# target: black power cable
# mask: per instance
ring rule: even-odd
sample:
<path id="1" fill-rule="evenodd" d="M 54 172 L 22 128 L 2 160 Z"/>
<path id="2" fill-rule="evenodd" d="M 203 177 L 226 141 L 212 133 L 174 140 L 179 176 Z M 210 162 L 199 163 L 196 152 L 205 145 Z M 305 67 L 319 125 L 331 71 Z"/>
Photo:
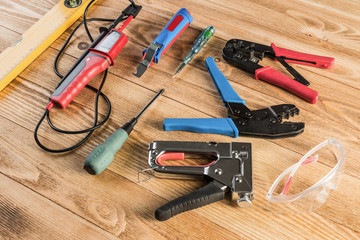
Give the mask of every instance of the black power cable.
<path id="1" fill-rule="evenodd" d="M 69 131 L 60 129 L 54 126 L 50 118 L 50 111 L 47 107 L 43 115 L 37 124 L 34 131 L 34 136 L 35 140 L 39 147 L 46 151 L 54 153 L 60 153 L 69 151 L 74 149 L 78 147 L 86 141 L 92 134 L 96 129 L 105 124 L 105 122 L 109 119 L 111 111 L 111 103 L 107 96 L 101 91 L 107 78 L 108 70 L 107 68 L 104 72 L 103 78 L 100 85 L 98 89 L 90 85 L 86 85 L 86 87 L 95 92 L 96 92 L 94 114 L 95 112 L 94 121 L 92 127 L 82 130 L 78 131 Z M 49 125 L 52 129 L 58 132 L 66 134 L 83 134 L 87 133 L 85 137 L 81 139 L 78 143 L 70 147 L 62 149 L 51 149 L 46 147 L 39 141 L 38 136 L 38 132 L 39 128 L 46 116 Z M 77 25 L 70 34 L 66 41 L 58 53 L 54 61 L 53 68 L 56 75 L 62 79 L 64 76 L 58 71 L 57 66 L 60 57 L 66 48 L 76 31 L 83 25 L 90 40 L 93 44 L 94 41 L 88 28 L 87 23 L 93 21 L 114 22 L 116 19 L 95 18 L 87 19 L 86 17 L 88 9 L 92 5 L 95 0 L 92 0 L 85 9 L 83 18 L 84 20 Z M 100 96 L 105 100 L 108 107 L 106 116 L 102 121 L 98 123 L 98 110 L 99 98 Z M 127 19 L 129 17 L 122 17 L 119 22 Z M 132 0 L 128 0 L 133 4 L 134 6 L 134 2 Z"/>

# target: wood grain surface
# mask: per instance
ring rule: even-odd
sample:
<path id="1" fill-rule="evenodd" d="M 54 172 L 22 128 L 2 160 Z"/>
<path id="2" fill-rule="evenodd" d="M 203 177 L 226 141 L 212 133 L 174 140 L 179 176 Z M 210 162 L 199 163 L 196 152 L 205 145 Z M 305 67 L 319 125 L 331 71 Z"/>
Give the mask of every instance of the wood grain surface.
<path id="1" fill-rule="evenodd" d="M 75 25 L 56 41 L 5 89 L 0 94 L 0 239 L 256 239 L 360 239 L 360 180 L 359 176 L 360 98 L 360 29 L 360 1 L 303 0 L 299 1 L 217 0 L 182 1 L 170 0 L 135 1 L 143 5 L 143 9 L 124 31 L 130 40 L 116 59 L 103 90 L 111 100 L 113 109 L 110 120 L 81 147 L 67 154 L 52 154 L 42 151 L 33 140 L 33 131 L 44 110 L 49 97 L 59 81 L 52 68 L 54 58 Z M 227 199 L 174 217 L 163 223 L 154 218 L 154 210 L 168 201 L 203 186 L 205 182 L 155 178 L 143 183 L 138 183 L 138 171 L 147 168 L 148 143 L 155 140 L 206 141 L 230 142 L 239 141 L 252 143 L 253 155 L 254 200 L 252 208 L 239 209 Z M 205 67 L 204 59 L 213 56 L 221 70 L 250 109 L 258 109 L 285 103 L 295 104 L 300 110 L 300 115 L 290 120 L 306 122 L 305 132 L 297 137 L 273 140 L 245 137 L 235 139 L 225 136 L 184 132 L 163 132 L 162 125 L 163 118 L 177 118 L 226 117 L 226 111 Z M 325 204 L 315 211 L 299 214 L 276 214 L 267 209 L 266 193 L 278 175 L 312 148 L 329 137 L 339 140 L 346 149 L 344 173 L 337 191 L 330 194 Z M 274 43 L 278 46 L 303 52 L 334 57 L 335 65 L 330 70 L 298 65 L 293 66 L 311 83 L 311 88 L 319 92 L 319 102 L 312 105 L 281 89 L 255 79 L 248 74 L 227 64 L 220 55 L 227 39 L 240 38 L 264 44 Z M 54 5 L 58 0 L 26 1 L 22 0 L 0 1 L 0 51 L 4 50 Z M 111 165 L 99 176 L 91 176 L 82 169 L 84 160 L 94 147 L 102 142 L 119 127 L 138 113 L 143 106 L 163 87 L 166 91 L 143 116 Z M 143 51 L 154 39 L 178 9 L 186 7 L 194 18 L 193 22 L 155 66 L 151 67 L 140 79 L 133 76 Z M 84 89 L 65 110 L 53 109 L 50 113 L 55 125 L 70 130 L 82 129 L 92 124 L 94 108 L 94 93 Z M 199 33 L 210 24 L 216 28 L 215 35 L 187 67 L 173 80 L 172 75 L 188 52 Z M 129 3 L 124 0 L 100 0 L 89 10 L 89 16 L 115 18 Z M 56 134 L 45 123 L 39 130 L 40 140 L 49 147 L 62 148 L 70 145 L 78 140 L 77 136 Z M 78 46 L 79 42 L 89 42 L 82 28 L 75 35 L 59 64 L 60 72 L 65 73 L 82 53 Z M 317 178 L 322 171 L 330 171 L 331 165 L 324 163 L 312 174 Z M 285 73 L 276 61 L 264 60 L 262 64 L 271 66 Z M 96 35 L 101 23 L 89 23 L 91 32 Z M 100 84 L 100 76 L 90 82 L 94 87 Z M 102 103 L 100 110 L 102 118 L 107 111 Z"/>

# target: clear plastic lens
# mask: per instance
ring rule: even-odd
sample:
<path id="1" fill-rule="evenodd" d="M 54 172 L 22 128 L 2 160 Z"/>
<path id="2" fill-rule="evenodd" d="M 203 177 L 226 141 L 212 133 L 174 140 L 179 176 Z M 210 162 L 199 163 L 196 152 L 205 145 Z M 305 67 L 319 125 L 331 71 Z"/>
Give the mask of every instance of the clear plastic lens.
<path id="1" fill-rule="evenodd" d="M 345 155 L 345 151 L 341 144 L 334 139 L 330 138 L 314 148 L 301 158 L 299 162 L 290 167 L 281 174 L 272 185 L 266 197 L 268 200 L 268 207 L 271 211 L 286 213 L 294 213 L 314 210 L 321 206 L 326 200 L 332 190 L 335 191 L 340 181 L 342 173 L 342 168 Z"/>

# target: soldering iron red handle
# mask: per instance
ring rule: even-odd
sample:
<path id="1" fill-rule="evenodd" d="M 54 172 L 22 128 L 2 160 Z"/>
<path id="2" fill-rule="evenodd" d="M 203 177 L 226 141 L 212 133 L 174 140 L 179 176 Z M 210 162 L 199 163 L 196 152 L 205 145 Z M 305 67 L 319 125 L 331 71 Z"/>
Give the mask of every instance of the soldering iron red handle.
<path id="1" fill-rule="evenodd" d="M 259 79 L 267 82 L 282 88 L 288 91 L 309 102 L 315 104 L 317 101 L 318 97 L 318 93 L 314 90 L 294 80 L 272 68 L 268 66 L 256 70 L 255 73 L 255 79 Z"/>

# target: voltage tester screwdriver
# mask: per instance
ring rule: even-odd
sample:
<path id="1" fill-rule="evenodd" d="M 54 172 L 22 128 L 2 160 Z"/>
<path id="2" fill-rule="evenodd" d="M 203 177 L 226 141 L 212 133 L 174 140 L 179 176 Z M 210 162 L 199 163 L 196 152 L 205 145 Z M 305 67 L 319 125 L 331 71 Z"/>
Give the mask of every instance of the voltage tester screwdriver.
<path id="1" fill-rule="evenodd" d="M 215 33 L 215 29 L 213 26 L 209 26 L 203 30 L 195 41 L 191 50 L 186 56 L 182 63 L 173 76 L 173 79 L 186 65 L 186 64 L 190 62 L 196 54 L 198 54 L 211 37 Z"/>
<path id="2" fill-rule="evenodd" d="M 97 175 L 104 171 L 107 167 L 113 160 L 117 151 L 119 151 L 124 143 L 127 139 L 133 129 L 139 118 L 147 109 L 164 91 L 162 88 L 157 94 L 145 107 L 138 115 L 125 124 L 110 136 L 106 140 L 103 144 L 97 146 L 93 150 L 85 160 L 84 169 L 89 173 L 93 175 Z"/>
<path id="3" fill-rule="evenodd" d="M 104 19 L 100 18 L 86 19 L 86 15 L 89 8 L 94 2 L 93 0 L 87 6 L 84 12 L 84 21 L 79 24 L 72 32 L 56 58 L 54 64 L 54 71 L 62 79 L 50 97 L 50 101 L 46 108 L 45 112 L 35 128 L 34 137 L 37 144 L 43 149 L 50 152 L 59 153 L 69 151 L 76 148 L 86 141 L 95 130 L 104 124 L 110 115 L 111 109 L 111 105 L 109 99 L 101 91 L 107 75 L 108 67 L 114 65 L 114 59 L 119 53 L 128 41 L 127 37 L 122 32 L 132 19 L 135 18 L 140 11 L 142 6 L 135 4 L 133 0 L 129 0 L 131 4 L 127 8 L 123 10 L 120 16 L 116 19 Z M 87 129 L 78 131 L 69 131 L 56 128 L 51 122 L 49 114 L 50 110 L 54 105 L 60 108 L 64 109 L 85 86 L 96 92 L 95 105 L 95 114 L 93 126 Z M 89 48 L 85 51 L 64 77 L 58 72 L 56 64 L 61 54 L 75 32 L 84 23 L 85 29 L 92 43 Z M 45 117 L 53 130 L 66 134 L 87 134 L 81 141 L 70 147 L 63 149 L 50 149 L 41 144 L 38 138 L 37 133 L 40 126 Z M 94 42 L 87 27 L 87 21 L 102 21 L 113 22 L 108 28 L 104 27 L 100 27 L 100 34 Z M 98 101 L 100 96 L 104 98 L 108 106 L 107 116 L 102 121 L 98 123 Z M 97 89 L 87 84 L 97 75 L 104 71 L 104 76 L 99 88 Z M 122 20 L 127 20 L 118 29 L 114 29 Z"/>

